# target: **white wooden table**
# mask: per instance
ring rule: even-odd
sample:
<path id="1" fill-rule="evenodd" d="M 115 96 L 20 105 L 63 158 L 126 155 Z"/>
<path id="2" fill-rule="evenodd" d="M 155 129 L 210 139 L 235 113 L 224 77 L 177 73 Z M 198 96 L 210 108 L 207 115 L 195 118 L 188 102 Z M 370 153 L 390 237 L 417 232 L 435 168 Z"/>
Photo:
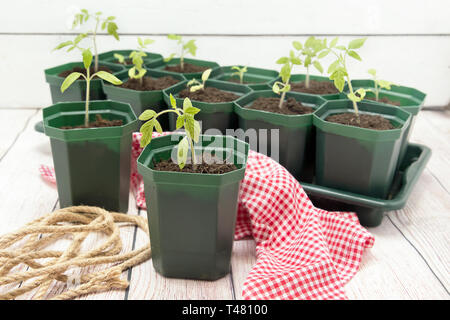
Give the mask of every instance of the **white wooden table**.
<path id="1" fill-rule="evenodd" d="M 404 209 L 390 212 L 379 227 L 370 229 L 376 239 L 374 247 L 365 253 L 360 270 L 345 288 L 350 299 L 449 299 L 450 275 L 450 110 L 444 111 L 422 111 L 417 120 L 412 140 L 432 147 L 433 154 Z M 27 222 L 53 210 L 58 207 L 58 196 L 55 186 L 41 180 L 38 170 L 40 164 L 52 164 L 49 140 L 45 135 L 34 131 L 33 126 L 43 116 L 39 109 L 0 109 L 1 124 L 0 129 L 0 235 L 15 230 Z M 85 299 L 241 299 L 241 289 L 247 275 L 255 261 L 255 246 L 252 240 L 234 242 L 231 274 L 215 282 L 169 279 L 164 278 L 155 272 L 150 261 L 124 272 L 123 277 L 131 280 L 128 290 L 118 290 L 86 296 Z M 140 246 L 148 240 L 143 232 L 128 228 L 121 231 L 125 250 Z M 129 214 L 147 215 L 145 211 L 137 210 L 131 195 Z M 52 286 L 53 293 L 63 290 L 63 286 Z M 99 239 L 94 236 L 89 239 L 91 244 Z M 31 298 L 31 293 L 21 298 Z"/>

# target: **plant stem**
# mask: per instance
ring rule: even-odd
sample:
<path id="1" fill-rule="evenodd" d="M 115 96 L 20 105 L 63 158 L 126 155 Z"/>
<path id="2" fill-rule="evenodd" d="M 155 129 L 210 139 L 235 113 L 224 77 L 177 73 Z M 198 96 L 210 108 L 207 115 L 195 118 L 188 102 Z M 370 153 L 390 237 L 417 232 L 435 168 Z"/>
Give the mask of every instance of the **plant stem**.
<path id="1" fill-rule="evenodd" d="M 88 67 L 86 70 L 87 74 L 86 79 L 86 93 L 85 112 L 85 127 L 87 128 L 89 125 L 89 108 L 90 90 L 90 71 Z"/>
<path id="2" fill-rule="evenodd" d="M 191 138 L 188 138 L 188 139 L 190 143 L 191 152 L 192 162 L 193 170 L 195 173 L 196 168 L 196 164 L 195 151 L 193 142 Z"/>
<path id="3" fill-rule="evenodd" d="M 375 81 L 375 92 L 376 100 L 378 103 L 379 97 L 379 90 L 376 80 Z"/>
<path id="4" fill-rule="evenodd" d="M 243 84 L 243 80 L 244 74 L 242 71 L 240 74 L 240 84 Z"/>
<path id="5" fill-rule="evenodd" d="M 357 122 L 360 123 L 359 114 L 359 113 L 356 101 L 352 100 L 353 104 L 353 107 L 357 118 Z M 352 95 L 354 95 L 354 93 L 350 78 L 348 77 L 347 76 L 348 87 L 349 85 L 349 90 Z"/>
<path id="6" fill-rule="evenodd" d="M 308 82 L 310 82 L 309 71 L 309 64 L 307 68 L 306 68 L 307 70 L 305 83 L 305 87 L 308 88 L 309 88 L 310 83 Z"/>
<path id="7" fill-rule="evenodd" d="M 180 66 L 181 70 L 184 70 L 184 51 L 183 48 L 180 56 Z"/>
<path id="8" fill-rule="evenodd" d="M 96 36 L 99 22 L 100 22 L 99 18 L 97 16 L 96 21 L 96 25 L 93 34 L 93 38 L 94 56 L 95 61 L 94 66 L 94 71 L 97 72 L 98 70 L 98 54 L 96 42 Z"/>

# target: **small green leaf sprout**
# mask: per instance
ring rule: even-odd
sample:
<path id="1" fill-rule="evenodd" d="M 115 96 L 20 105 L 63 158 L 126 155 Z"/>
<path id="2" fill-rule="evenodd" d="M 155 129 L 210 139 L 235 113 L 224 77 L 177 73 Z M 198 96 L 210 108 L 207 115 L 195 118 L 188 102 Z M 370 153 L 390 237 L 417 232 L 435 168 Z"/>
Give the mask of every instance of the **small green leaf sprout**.
<path id="1" fill-rule="evenodd" d="M 298 51 L 299 51 L 301 56 L 304 56 L 303 64 L 306 68 L 305 88 L 309 88 L 310 84 L 310 66 L 312 65 L 321 73 L 323 73 L 323 68 L 319 61 L 321 59 L 325 57 L 330 51 L 322 51 L 327 48 L 326 39 L 321 40 L 311 36 L 305 41 L 304 45 L 298 41 L 293 41 L 293 47 Z"/>
<path id="2" fill-rule="evenodd" d="M 177 114 L 176 128 L 177 130 L 184 127 L 186 135 L 179 143 L 177 149 L 177 159 L 178 165 L 182 170 L 186 164 L 189 148 L 191 149 L 191 158 L 193 167 L 195 171 L 196 160 L 194 148 L 194 142 L 198 143 L 201 129 L 198 121 L 193 118 L 200 110 L 200 109 L 193 107 L 189 98 L 185 98 L 183 102 L 183 108 L 177 108 L 175 99 L 171 93 L 170 96 L 170 104 L 172 108 L 164 110 L 158 113 L 150 109 L 144 111 L 139 117 L 140 120 L 145 121 L 140 130 L 142 134 L 140 144 L 143 148 L 151 142 L 153 130 L 156 129 L 157 132 L 162 133 L 162 128 L 157 119 L 160 115 L 171 112 Z"/>
<path id="3" fill-rule="evenodd" d="M 181 70 L 184 70 L 184 58 L 187 53 L 192 54 L 190 55 L 195 56 L 196 54 L 197 47 L 195 43 L 195 40 L 190 40 L 186 42 L 184 42 L 181 36 L 173 34 L 169 34 L 167 39 L 178 41 L 178 45 L 180 45 L 180 53 L 179 57 L 180 59 L 180 66 Z M 172 53 L 170 56 L 164 59 L 165 62 L 168 62 L 173 59 L 176 55 L 176 53 Z"/>
<path id="4" fill-rule="evenodd" d="M 369 69 L 368 72 L 372 76 L 374 83 L 374 89 L 367 89 L 367 91 L 370 91 L 374 93 L 377 102 L 379 99 L 379 93 L 380 89 L 382 89 L 391 90 L 391 86 L 395 83 L 384 80 L 379 80 L 377 77 L 376 70 L 374 69 Z"/>
<path id="5" fill-rule="evenodd" d="M 84 78 L 86 81 L 86 89 L 85 112 L 85 122 L 84 120 L 85 127 L 89 127 L 89 107 L 90 87 L 90 83 L 92 79 L 96 76 L 102 79 L 115 85 L 123 84 L 121 83 L 123 82 L 113 75 L 105 71 L 98 71 L 90 75 L 90 69 L 92 62 L 93 56 L 90 49 L 79 49 L 82 50 L 83 62 L 84 67 L 86 70 L 86 76 L 82 73 L 77 72 L 73 72 L 67 76 L 61 86 L 61 92 L 63 92 L 68 88 L 80 77 Z"/>
<path id="6" fill-rule="evenodd" d="M 97 41 L 96 37 L 98 32 L 99 25 L 101 28 L 101 30 L 106 30 L 108 34 L 112 35 L 116 40 L 119 40 L 119 36 L 117 32 L 118 27 L 114 21 L 116 17 L 110 16 L 102 19 L 102 12 L 89 13 L 87 9 L 81 9 L 80 13 L 75 15 L 74 20 L 72 24 L 72 29 L 87 22 L 91 18 L 95 20 L 95 25 L 93 30 L 89 30 L 88 32 L 77 35 L 73 41 L 66 41 L 61 43 L 53 49 L 58 50 L 63 48 L 68 47 L 67 52 L 69 52 L 76 48 L 81 49 L 77 45 L 85 38 L 91 38 L 93 43 L 94 53 L 95 58 L 94 69 L 96 73 L 98 70 L 98 60 Z"/>
<path id="7" fill-rule="evenodd" d="M 155 41 L 151 39 L 143 39 L 138 36 L 138 49 L 131 52 L 129 56 L 134 66 L 129 70 L 128 74 L 131 79 L 139 79 L 141 85 L 142 87 L 143 77 L 147 71 L 143 66 L 144 62 L 142 58 L 148 55 L 143 51 L 151 44 Z M 114 58 L 118 59 L 119 63 L 123 63 L 125 61 L 125 57 L 119 54 L 114 54 Z"/>
<path id="8" fill-rule="evenodd" d="M 279 104 L 279 108 L 282 109 L 286 93 L 290 91 L 291 87 L 289 83 L 292 69 L 294 65 L 301 65 L 302 62 L 298 55 L 295 55 L 294 51 L 290 49 L 290 53 L 289 57 L 285 56 L 280 58 L 276 61 L 277 64 L 281 64 L 283 65 L 280 71 L 279 75 L 282 81 L 276 81 L 273 85 L 272 89 L 274 93 L 279 94 L 281 93 L 281 96 Z"/>
<path id="9" fill-rule="evenodd" d="M 123 55 L 116 53 L 113 54 L 113 55 L 116 60 L 117 60 L 119 64 L 123 64 L 123 65 L 127 64 L 125 62 L 125 57 Z"/>
<path id="10" fill-rule="evenodd" d="M 364 44 L 367 38 L 356 39 L 349 42 L 348 46 L 337 45 L 338 38 L 334 38 L 329 44 L 326 50 L 324 51 L 333 53 L 336 57 L 335 61 L 331 63 L 327 71 L 329 75 L 329 79 L 334 81 L 336 88 L 342 93 L 346 80 L 350 91 L 346 96 L 353 102 L 353 106 L 358 122 L 359 120 L 359 114 L 357 104 L 359 102 L 365 97 L 366 91 L 365 89 L 361 88 L 355 91 L 353 89 L 347 67 L 346 60 L 348 56 L 359 61 L 363 60 L 355 50 L 361 48 Z"/>
<path id="11" fill-rule="evenodd" d="M 211 73 L 212 69 L 206 69 L 202 74 L 201 78 L 202 82 L 198 81 L 200 80 L 194 79 L 190 80 L 187 84 L 188 87 L 190 87 L 190 92 L 194 92 L 196 91 L 203 90 L 205 87 L 205 83 L 208 79 Z"/>
<path id="12" fill-rule="evenodd" d="M 239 76 L 240 82 L 240 84 L 243 84 L 244 74 L 248 71 L 246 66 L 244 66 L 241 68 L 238 66 L 232 66 L 231 68 L 232 70 L 236 70 L 233 74 L 232 72 L 232 76 Z"/>

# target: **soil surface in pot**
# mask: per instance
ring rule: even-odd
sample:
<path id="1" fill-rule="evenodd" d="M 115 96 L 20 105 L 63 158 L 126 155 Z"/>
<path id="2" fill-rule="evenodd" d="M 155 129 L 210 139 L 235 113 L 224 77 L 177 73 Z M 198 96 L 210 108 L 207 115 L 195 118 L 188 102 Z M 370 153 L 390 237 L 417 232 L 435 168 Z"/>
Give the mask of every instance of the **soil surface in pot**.
<path id="1" fill-rule="evenodd" d="M 303 82 L 295 82 L 291 83 L 291 90 L 294 91 L 307 93 L 314 94 L 332 94 L 339 93 L 339 91 L 335 87 L 333 82 L 324 81 L 320 81 L 310 80 L 309 87 L 310 88 L 306 88 L 304 80 Z"/>
<path id="2" fill-rule="evenodd" d="M 210 68 L 207 68 L 209 67 L 199 66 L 187 63 L 184 63 L 184 68 L 182 69 L 180 64 L 176 65 L 167 65 L 165 68 L 166 71 L 168 71 L 180 73 L 191 73 L 202 72 Z"/>
<path id="3" fill-rule="evenodd" d="M 381 97 L 383 98 L 379 98 L 377 102 L 378 102 L 382 103 L 396 106 L 400 106 L 402 104 L 398 101 L 393 101 L 389 99 L 386 97 Z M 376 98 L 368 97 L 364 98 L 372 101 L 376 101 Z"/>
<path id="4" fill-rule="evenodd" d="M 214 87 L 207 87 L 203 89 L 195 91 L 196 92 L 191 92 L 189 88 L 184 89 L 179 93 L 179 97 L 184 98 L 188 97 L 189 99 L 198 101 L 215 103 L 222 102 L 228 102 L 233 101 L 239 98 L 239 96 L 233 93 L 221 90 Z"/>
<path id="5" fill-rule="evenodd" d="M 389 120 L 379 115 L 375 115 L 361 114 L 359 116 L 360 119 L 359 124 L 355 113 L 345 113 L 329 116 L 324 120 L 331 122 L 347 125 L 363 128 L 378 130 L 389 130 L 396 128 L 391 124 Z"/>
<path id="6" fill-rule="evenodd" d="M 264 97 L 259 97 L 254 101 L 252 105 L 251 105 L 246 108 L 252 109 L 270 112 L 288 115 L 299 115 L 306 114 L 314 112 L 313 108 L 306 106 L 304 106 L 298 101 L 293 98 L 288 98 L 284 103 L 281 110 L 279 107 L 280 98 Z"/>
<path id="7" fill-rule="evenodd" d="M 146 91 L 161 90 L 169 87 L 179 82 L 180 81 L 170 76 L 162 76 L 164 77 L 157 78 L 143 77 L 142 86 L 139 79 L 129 79 L 119 87 L 135 90 L 142 91 Z"/>
<path id="8" fill-rule="evenodd" d="M 173 162 L 172 159 L 167 160 L 163 160 L 155 164 L 153 169 L 159 171 L 163 171 L 182 172 L 189 173 L 212 174 L 221 174 L 237 170 L 237 168 L 234 164 L 228 163 L 222 163 L 225 161 L 218 161 L 218 159 L 210 154 L 205 153 L 203 156 L 202 163 L 195 164 L 195 171 L 189 158 L 185 166 L 181 170 L 177 163 Z"/>
<path id="9" fill-rule="evenodd" d="M 92 122 L 91 121 L 87 127 L 83 124 L 84 125 L 74 126 L 64 126 L 59 129 L 68 129 L 89 128 L 110 127 L 111 127 L 124 125 L 123 124 L 123 120 L 111 120 L 103 119 L 100 114 L 96 114 L 96 120 Z"/>
<path id="10" fill-rule="evenodd" d="M 125 59 L 123 64 L 121 63 L 117 60 L 114 61 L 114 63 L 122 65 L 132 65 L 133 63 L 132 64 L 132 59 Z"/>
<path id="11" fill-rule="evenodd" d="M 86 69 L 82 67 L 74 67 L 70 70 L 66 70 L 57 75 L 60 77 L 64 77 L 64 78 L 71 74 L 73 72 L 78 72 L 84 74 L 86 77 Z M 105 72 L 114 73 L 108 67 L 104 66 L 99 66 L 98 69 L 98 71 L 107 71 Z M 95 66 L 91 66 L 90 69 L 90 74 L 91 76 L 94 72 L 95 74 L 94 67 Z M 98 79 L 97 75 L 93 78 Z"/>

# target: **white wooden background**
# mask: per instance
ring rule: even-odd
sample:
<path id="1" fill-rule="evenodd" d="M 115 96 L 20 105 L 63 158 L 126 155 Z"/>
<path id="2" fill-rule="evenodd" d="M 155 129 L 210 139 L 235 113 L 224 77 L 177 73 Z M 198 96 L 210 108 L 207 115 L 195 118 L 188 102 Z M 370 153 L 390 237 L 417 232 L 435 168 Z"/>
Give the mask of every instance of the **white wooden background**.
<path id="1" fill-rule="evenodd" d="M 0 14 L 0 108 L 48 106 L 51 102 L 49 90 L 44 78 L 43 69 L 66 62 L 80 60 L 78 53 L 50 52 L 58 43 L 74 37 L 75 31 L 69 29 L 70 21 L 69 17 L 74 9 L 86 8 L 92 11 L 102 10 L 106 15 L 116 15 L 121 39 L 119 43 L 109 36 L 99 36 L 99 50 L 104 51 L 119 48 L 134 48 L 137 36 L 142 35 L 157 40 L 148 50 L 167 55 L 175 50 L 175 43 L 164 38 L 167 33 L 185 34 L 187 38 L 195 38 L 199 47 L 197 57 L 216 61 L 223 65 L 239 64 L 270 68 L 277 68 L 274 60 L 288 52 L 294 39 L 303 41 L 309 35 L 328 37 L 340 36 L 344 43 L 356 37 L 368 36 L 368 40 L 359 53 L 364 58 L 362 63 L 355 61 L 350 68 L 353 78 L 367 77 L 367 68 L 377 68 L 380 77 L 405 85 L 415 87 L 427 93 L 426 106 L 446 106 L 450 101 L 450 0 L 384 0 L 372 1 L 350 0 L 321 0 L 309 1 L 291 0 L 279 2 L 262 0 L 201 0 L 181 1 L 99 0 L 95 1 L 31 0 L 15 0 L 2 3 Z M 302 73 L 304 69 L 298 68 L 293 72 Z"/>

